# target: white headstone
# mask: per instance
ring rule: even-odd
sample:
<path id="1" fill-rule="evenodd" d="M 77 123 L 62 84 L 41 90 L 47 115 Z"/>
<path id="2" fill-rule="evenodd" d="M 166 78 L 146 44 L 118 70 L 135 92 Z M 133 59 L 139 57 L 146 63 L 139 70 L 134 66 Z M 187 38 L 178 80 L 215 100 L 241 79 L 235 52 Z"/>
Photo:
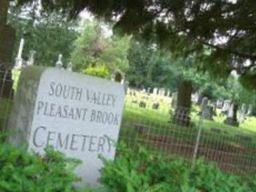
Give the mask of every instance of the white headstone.
<path id="1" fill-rule="evenodd" d="M 160 96 L 164 96 L 165 94 L 165 89 L 164 88 L 160 88 L 159 91 L 159 93 L 158 93 Z"/>
<path id="2" fill-rule="evenodd" d="M 29 58 L 27 62 L 27 66 L 31 66 L 34 65 L 34 57 L 36 52 L 33 50 L 32 51 L 31 49 Z"/>
<path id="3" fill-rule="evenodd" d="M 194 95 L 193 93 L 191 98 L 194 103 L 197 103 L 199 99 L 199 94 L 198 93 L 194 93 Z"/>
<path id="4" fill-rule="evenodd" d="M 58 59 L 56 63 L 55 62 L 55 67 L 59 69 L 62 69 L 63 68 L 63 64 L 62 59 L 63 58 L 62 54 L 59 54 L 58 57 Z"/>
<path id="5" fill-rule="evenodd" d="M 231 101 L 229 100 L 225 100 L 221 111 L 225 112 L 228 111 L 231 106 Z"/>
<path id="6" fill-rule="evenodd" d="M 126 79 L 124 75 L 123 78 L 122 78 L 120 83 L 123 85 L 124 85 L 126 81 L 125 82 Z"/>
<path id="7" fill-rule="evenodd" d="M 217 100 L 216 105 L 217 108 L 222 108 L 223 106 L 223 101 L 221 100 Z"/>
<path id="8" fill-rule="evenodd" d="M 89 184 L 94 185 L 98 184 L 97 180 L 100 175 L 99 171 L 102 167 L 102 163 L 98 156 L 99 154 L 108 159 L 114 159 L 115 153 L 115 142 L 117 142 L 121 121 L 124 102 L 124 89 L 121 84 L 94 77 L 87 76 L 54 68 L 48 68 L 39 75 L 39 83 L 33 83 L 30 78 L 20 84 L 19 91 L 27 91 L 29 94 L 18 93 L 14 103 L 14 108 L 11 118 L 9 127 L 14 127 L 22 132 L 24 138 L 19 139 L 28 140 L 29 146 L 29 150 L 34 151 L 40 154 L 44 154 L 44 148 L 50 146 L 68 156 L 81 160 L 82 164 L 76 169 L 76 173 L 81 177 L 83 182 Z M 15 143 L 17 141 L 17 136 L 16 139 L 9 139 Z M 31 73 L 27 67 L 27 76 Z M 21 80 L 22 81 L 26 75 L 22 75 Z M 27 108 L 25 116 L 23 110 Z M 34 79 L 38 78 L 36 73 Z"/>
<path id="9" fill-rule="evenodd" d="M 172 93 L 172 95 L 171 106 L 174 111 L 177 107 L 178 98 L 178 94 L 179 93 L 176 92 Z"/>
<path id="10" fill-rule="evenodd" d="M 239 121 L 242 122 L 245 120 L 246 116 L 247 108 L 246 109 L 246 104 L 243 103 L 241 107 L 241 110 L 239 112 Z"/>
<path id="11" fill-rule="evenodd" d="M 73 71 L 73 66 L 72 62 L 69 62 L 66 69 L 69 71 Z"/>
<path id="12" fill-rule="evenodd" d="M 153 90 L 153 94 L 156 95 L 157 95 L 158 91 L 158 88 L 154 88 Z"/>
<path id="13" fill-rule="evenodd" d="M 22 68 L 23 61 L 22 56 L 22 54 L 24 46 L 24 39 L 22 38 L 19 45 L 19 48 L 15 63 L 15 68 L 20 69 Z"/>
<path id="14" fill-rule="evenodd" d="M 247 115 L 250 116 L 252 114 L 253 110 L 253 106 L 250 104 L 247 111 Z"/>
<path id="15" fill-rule="evenodd" d="M 231 103 L 229 108 L 228 111 L 227 117 L 230 118 L 232 118 L 234 113 L 234 105 L 235 104 Z"/>
<path id="16" fill-rule="evenodd" d="M 201 108 L 202 109 L 208 105 L 208 99 L 209 98 L 205 97 L 202 99 Z"/>

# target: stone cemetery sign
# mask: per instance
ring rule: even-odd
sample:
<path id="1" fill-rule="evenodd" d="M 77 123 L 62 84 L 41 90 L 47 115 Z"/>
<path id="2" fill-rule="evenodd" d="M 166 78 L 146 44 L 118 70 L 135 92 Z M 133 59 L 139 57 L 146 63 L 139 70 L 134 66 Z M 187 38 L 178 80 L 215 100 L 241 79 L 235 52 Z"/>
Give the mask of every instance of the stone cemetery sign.
<path id="1" fill-rule="evenodd" d="M 8 128 L 17 133 L 9 138 L 10 142 L 17 144 L 27 140 L 29 150 L 40 154 L 44 154 L 44 148 L 50 146 L 70 157 L 79 159 L 83 162 L 76 170 L 77 174 L 81 177 L 83 182 L 95 186 L 100 175 L 99 169 L 103 166 L 98 157 L 99 154 L 108 159 L 113 159 L 115 155 L 115 142 L 117 142 L 121 121 L 124 102 L 124 89 L 121 84 L 97 78 L 57 69 L 51 68 L 28 67 L 22 72 Z"/>

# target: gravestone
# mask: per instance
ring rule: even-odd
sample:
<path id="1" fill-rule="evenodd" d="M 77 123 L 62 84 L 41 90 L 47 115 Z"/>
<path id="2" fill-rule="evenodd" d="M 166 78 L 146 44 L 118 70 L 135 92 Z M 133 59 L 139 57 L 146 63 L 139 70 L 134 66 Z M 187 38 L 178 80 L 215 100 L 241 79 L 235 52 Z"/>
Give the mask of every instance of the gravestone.
<path id="1" fill-rule="evenodd" d="M 8 140 L 15 145 L 19 145 L 27 140 L 29 150 L 43 155 L 45 147 L 50 146 L 70 157 L 80 159 L 83 163 L 76 169 L 76 173 L 81 177 L 83 183 L 94 185 L 98 184 L 97 180 L 100 175 L 99 169 L 103 166 L 101 161 L 98 157 L 99 154 L 108 159 L 114 159 L 115 153 L 115 147 L 114 143 L 117 142 L 120 126 L 124 101 L 124 90 L 121 84 L 94 77 L 87 76 L 55 68 L 31 67 L 27 67 L 22 71 L 8 127 L 12 134 Z"/>
<path id="2" fill-rule="evenodd" d="M 201 113 L 201 116 L 206 119 L 211 120 L 213 120 L 213 116 L 214 112 L 213 106 L 208 105 L 204 107 Z"/>
<path id="3" fill-rule="evenodd" d="M 226 114 L 227 114 L 231 106 L 231 101 L 229 100 L 225 100 L 223 106 L 221 110 L 221 113 Z"/>
<path id="4" fill-rule="evenodd" d="M 193 103 L 198 103 L 199 98 L 199 94 L 197 93 L 193 94 L 192 93 L 192 98 L 191 98 Z"/>
<path id="5" fill-rule="evenodd" d="M 213 113 L 214 111 L 213 106 L 209 105 L 209 102 L 207 98 L 205 96 L 202 101 L 200 114 L 201 116 L 202 117 L 209 120 L 213 120 Z"/>
<path id="6" fill-rule="evenodd" d="M 62 60 L 63 56 L 64 55 L 60 54 L 58 55 L 58 59 L 56 63 L 55 62 L 55 67 L 59 69 L 63 69 L 63 64 Z"/>
<path id="7" fill-rule="evenodd" d="M 164 88 L 160 88 L 158 94 L 161 96 L 165 96 L 165 89 Z"/>
<path id="8" fill-rule="evenodd" d="M 158 94 L 158 88 L 154 88 L 153 90 L 153 94 L 156 95 Z"/>
<path id="9" fill-rule="evenodd" d="M 246 106 L 247 105 L 243 103 L 239 112 L 239 121 L 242 122 L 245 120 L 247 111 Z"/>
<path id="10" fill-rule="evenodd" d="M 216 105 L 217 108 L 219 109 L 223 108 L 223 101 L 221 100 L 217 100 Z"/>
<path id="11" fill-rule="evenodd" d="M 208 102 L 208 101 L 207 97 L 203 97 L 201 104 L 201 111 L 202 113 L 203 108 L 207 106 Z"/>
<path id="12" fill-rule="evenodd" d="M 170 92 L 171 94 L 170 90 L 167 90 L 167 92 L 166 96 L 169 97 L 170 97 Z"/>
<path id="13" fill-rule="evenodd" d="M 253 106 L 251 105 L 249 105 L 247 112 L 247 116 L 251 116 L 253 111 Z"/>
<path id="14" fill-rule="evenodd" d="M 66 69 L 66 70 L 71 71 L 73 71 L 73 65 L 71 61 L 70 61 L 67 66 Z"/>
<path id="15" fill-rule="evenodd" d="M 20 41 L 18 52 L 17 56 L 15 60 L 15 68 L 17 69 L 21 69 L 23 65 L 22 52 L 23 52 L 24 44 L 24 40 L 23 37 Z"/>
<path id="16" fill-rule="evenodd" d="M 36 51 L 32 50 L 30 52 L 28 61 L 26 62 L 26 66 L 30 66 L 34 65 L 35 57 L 34 59 Z"/>
<path id="17" fill-rule="evenodd" d="M 174 111 L 177 107 L 178 98 L 178 94 L 179 93 L 175 92 L 173 93 L 172 94 L 171 106 L 173 110 L 174 108 Z"/>
<path id="18" fill-rule="evenodd" d="M 236 117 L 237 105 L 233 103 L 231 103 L 230 107 L 227 114 L 227 117 L 224 121 L 224 123 L 230 125 L 235 126 L 239 126 L 239 122 L 238 122 Z"/>

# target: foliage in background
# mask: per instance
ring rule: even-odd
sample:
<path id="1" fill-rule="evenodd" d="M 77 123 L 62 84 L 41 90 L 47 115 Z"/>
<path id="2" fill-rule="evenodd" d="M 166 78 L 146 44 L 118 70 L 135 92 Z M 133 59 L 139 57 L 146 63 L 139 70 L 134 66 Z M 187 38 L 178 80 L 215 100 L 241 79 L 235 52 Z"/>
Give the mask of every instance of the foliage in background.
<path id="1" fill-rule="evenodd" d="M 110 72 L 117 70 L 121 70 L 122 72 L 126 72 L 128 68 L 129 64 L 127 58 L 127 53 L 129 46 L 129 36 L 119 37 L 115 36 L 111 36 L 107 34 L 110 30 L 107 25 L 98 21 L 86 21 L 83 27 L 84 29 L 74 43 L 74 49 L 71 54 L 71 58 L 72 62 L 75 66 L 76 70 L 81 71 L 90 66 L 99 63 L 106 65 L 106 66 Z"/>
<path id="2" fill-rule="evenodd" d="M 27 153 L 25 149 L 15 148 L 1 142 L 0 145 L 0 191 L 9 192 L 55 192 L 60 191 L 67 192 L 71 192 L 75 191 L 73 185 L 78 179 L 73 173 L 74 169 L 78 163 L 78 161 L 70 159 L 65 158 L 61 153 L 55 152 L 50 148 L 46 150 L 46 154 L 43 158 L 36 155 Z"/>
<path id="3" fill-rule="evenodd" d="M 83 70 L 83 73 L 87 75 L 99 77 L 104 78 L 109 78 L 110 76 L 109 71 L 106 67 L 105 65 L 96 64 L 95 66 L 91 66 Z"/>
<path id="4" fill-rule="evenodd" d="M 129 65 L 129 69 L 127 72 L 127 77 L 129 81 L 129 85 L 133 87 L 139 88 L 154 87 L 165 87 L 171 90 L 176 89 L 177 85 L 177 80 L 178 76 L 175 70 L 171 65 L 170 59 L 167 54 L 163 54 L 157 50 L 157 47 L 147 45 L 142 42 L 139 42 L 134 39 L 132 39 L 130 48 L 128 54 Z"/>
<path id="5" fill-rule="evenodd" d="M 116 192 L 192 192 L 197 192 L 201 191 L 208 192 L 221 192 L 219 191 L 232 192 L 236 191 L 243 192 L 254 192 L 256 187 L 256 182 L 252 180 L 243 180 L 239 177 L 221 172 L 215 165 L 205 165 L 202 160 L 197 160 L 193 168 L 183 159 L 171 159 L 147 150 L 140 148 L 136 151 L 129 150 L 126 145 L 120 145 L 118 151 L 118 156 L 115 161 L 104 161 L 105 165 L 102 172 L 101 182 L 109 188 L 109 191 Z"/>
<path id="6" fill-rule="evenodd" d="M 73 48 L 73 41 L 76 39 L 77 33 L 75 29 L 75 21 L 66 19 L 68 17 L 58 12 L 54 12 L 52 13 L 38 10 L 37 8 L 32 6 L 33 7 L 11 7 L 10 12 L 9 21 L 11 25 L 15 28 L 16 32 L 16 44 L 14 54 L 15 58 L 18 50 L 20 39 L 23 38 L 25 39 L 24 51 L 22 56 L 26 61 L 29 58 L 31 50 L 36 51 L 35 58 L 35 64 L 43 65 L 48 66 L 53 66 L 57 60 L 59 54 L 63 54 L 63 62 L 66 66 L 70 59 L 70 54 Z"/>

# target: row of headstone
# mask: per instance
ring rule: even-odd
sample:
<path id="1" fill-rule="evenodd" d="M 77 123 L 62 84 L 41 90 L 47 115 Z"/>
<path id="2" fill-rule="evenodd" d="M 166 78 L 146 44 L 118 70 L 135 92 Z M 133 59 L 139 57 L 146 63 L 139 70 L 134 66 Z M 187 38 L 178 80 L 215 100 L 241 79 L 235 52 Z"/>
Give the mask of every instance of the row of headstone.
<path id="1" fill-rule="evenodd" d="M 22 55 L 25 43 L 24 39 L 22 38 L 20 42 L 18 52 L 15 61 L 15 69 L 21 69 L 21 68 L 30 66 L 34 65 L 35 57 L 35 53 L 37 53 L 33 50 L 31 50 L 29 55 L 29 59 L 26 61 L 23 60 Z M 62 59 L 63 57 L 61 53 L 60 55 L 59 53 L 57 62 L 55 63 L 55 67 L 60 69 L 64 69 Z M 72 67 L 73 67 L 71 62 L 70 61 L 67 65 L 66 69 L 69 71 L 72 71 Z"/>
<path id="2" fill-rule="evenodd" d="M 229 119 L 233 116 L 234 110 L 234 105 L 231 100 L 222 100 L 220 99 L 215 102 L 213 102 L 209 101 L 206 97 L 203 97 L 201 100 L 201 97 L 199 93 L 194 93 L 193 95 L 192 93 L 191 101 L 194 103 L 199 103 L 200 105 L 200 114 L 203 118 L 211 120 L 213 119 L 213 115 L 216 114 L 216 110 L 217 108 L 221 110 L 221 113 L 226 115 Z M 252 114 L 252 109 L 253 109 L 252 105 L 249 105 L 248 107 L 244 104 L 243 103 L 239 111 L 239 120 L 240 122 L 245 120 L 246 116 L 248 116 Z M 172 101 L 171 105 L 175 110 L 177 103 L 177 94 L 176 92 L 172 94 Z"/>
<path id="3" fill-rule="evenodd" d="M 161 88 L 153 88 L 153 92 L 152 92 L 154 95 L 165 96 L 169 97 L 170 95 L 170 90 L 169 89 Z"/>

